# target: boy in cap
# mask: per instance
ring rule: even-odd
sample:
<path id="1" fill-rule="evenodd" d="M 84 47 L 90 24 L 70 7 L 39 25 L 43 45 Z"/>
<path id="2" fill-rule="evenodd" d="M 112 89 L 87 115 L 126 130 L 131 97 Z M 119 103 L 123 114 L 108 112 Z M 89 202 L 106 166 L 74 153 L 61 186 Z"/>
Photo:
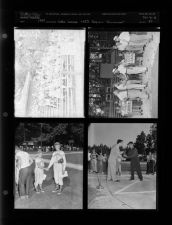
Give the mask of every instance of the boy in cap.
<path id="1" fill-rule="evenodd" d="M 53 166 L 54 176 L 54 178 L 56 186 L 55 190 L 53 190 L 53 192 L 57 192 L 58 190 L 58 194 L 61 194 L 62 189 L 63 185 L 63 178 L 65 174 L 66 164 L 66 160 L 65 153 L 61 150 L 60 149 L 60 144 L 61 143 L 57 142 L 54 144 L 55 150 L 55 152 L 53 152 L 51 160 L 47 169 L 48 171 L 52 165 Z"/>

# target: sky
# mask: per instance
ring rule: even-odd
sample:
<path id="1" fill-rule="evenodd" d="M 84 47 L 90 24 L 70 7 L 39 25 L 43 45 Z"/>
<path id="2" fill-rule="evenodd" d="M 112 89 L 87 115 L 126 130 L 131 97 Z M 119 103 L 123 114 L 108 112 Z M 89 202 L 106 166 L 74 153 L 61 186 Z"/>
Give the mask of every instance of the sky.
<path id="1" fill-rule="evenodd" d="M 124 140 L 124 144 L 126 144 L 130 141 L 131 141 L 135 142 L 137 135 L 138 135 L 143 131 L 147 134 L 149 133 L 150 127 L 153 124 L 151 123 L 92 123 L 89 128 L 88 135 L 88 145 L 91 146 L 95 144 L 96 145 L 105 144 L 110 147 L 111 146 L 118 141 L 117 140 L 117 139 L 121 139 Z"/>

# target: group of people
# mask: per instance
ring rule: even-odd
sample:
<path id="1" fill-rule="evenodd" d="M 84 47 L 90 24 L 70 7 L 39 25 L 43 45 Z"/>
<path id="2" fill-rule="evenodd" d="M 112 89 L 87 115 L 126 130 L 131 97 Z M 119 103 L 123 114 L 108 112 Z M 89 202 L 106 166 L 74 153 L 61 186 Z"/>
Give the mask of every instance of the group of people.
<path id="1" fill-rule="evenodd" d="M 129 142 L 125 151 L 120 151 L 120 148 L 124 146 L 124 144 L 123 140 L 119 139 L 118 139 L 116 144 L 115 144 L 112 146 L 110 155 L 108 161 L 108 171 L 107 180 L 111 180 L 115 182 L 119 182 L 120 181 L 121 171 L 121 160 L 130 159 L 130 169 L 131 175 L 130 180 L 134 180 L 134 172 L 136 171 L 138 176 L 141 182 L 143 179 L 143 178 L 141 170 L 140 163 L 137 150 L 134 146 L 133 142 Z"/>
<path id="2" fill-rule="evenodd" d="M 102 175 L 103 173 L 107 173 L 107 166 L 108 160 L 107 155 L 105 152 L 104 155 L 101 151 L 98 155 L 98 152 L 97 154 L 94 148 L 91 154 L 90 150 L 88 153 L 88 169 L 90 173 L 96 173 L 101 170 Z"/>
<path id="3" fill-rule="evenodd" d="M 118 49 L 120 53 L 122 53 L 124 59 L 117 65 L 116 64 L 112 71 L 115 77 L 118 77 L 119 82 L 113 84 L 114 91 L 114 95 L 118 97 L 119 101 L 122 102 L 121 107 L 121 114 L 124 115 L 127 113 L 122 110 L 122 105 L 125 105 L 126 102 L 130 100 L 139 99 L 143 101 L 149 98 L 149 94 L 146 89 L 148 85 L 147 81 L 144 77 L 149 68 L 142 65 L 137 65 L 136 60 L 137 56 L 140 56 L 140 54 L 143 54 L 145 47 L 149 42 L 153 40 L 153 38 L 150 32 L 146 32 L 146 34 L 142 34 L 141 32 L 137 32 L 137 34 L 130 32 L 123 32 L 118 36 L 114 37 L 115 44 L 114 49 Z M 141 115 L 143 114 L 143 110 L 140 106 L 139 109 L 135 112 Z M 126 59 L 125 55 L 129 55 L 128 60 Z"/>
<path id="4" fill-rule="evenodd" d="M 21 145 L 20 148 L 25 151 L 38 151 L 42 150 L 40 151 L 44 152 L 48 153 L 46 152 L 51 152 L 55 151 L 55 149 L 53 145 L 51 146 L 34 146 L 36 145 L 29 146 L 25 146 Z M 64 145 L 61 147 L 67 151 L 79 151 L 80 149 L 81 148 L 69 145 Z"/>
<path id="5" fill-rule="evenodd" d="M 48 171 L 53 165 L 53 175 L 55 184 L 55 188 L 52 192 L 58 192 L 56 193 L 61 194 L 63 186 L 63 178 L 67 176 L 68 176 L 68 174 L 66 170 L 66 159 L 65 154 L 60 148 L 60 144 L 61 143 L 57 142 L 54 144 L 55 150 L 53 153 L 50 161 L 48 167 L 45 167 L 45 163 L 43 158 L 42 155 L 42 151 L 39 151 L 37 155 L 33 158 L 29 153 L 16 146 L 15 151 L 15 179 L 16 189 L 19 194 L 20 199 L 28 199 L 30 195 L 31 191 L 31 190 L 34 186 L 36 193 L 44 192 L 44 190 L 42 186 L 44 181 L 45 181 L 47 176 L 44 171 Z"/>
<path id="6" fill-rule="evenodd" d="M 130 161 L 130 180 L 134 180 L 135 179 L 134 175 L 136 171 L 137 175 L 141 182 L 143 180 L 142 169 L 141 171 L 140 161 L 137 149 L 134 147 L 134 143 L 133 142 L 129 142 L 126 146 L 128 147 L 124 146 L 124 141 L 120 139 L 118 139 L 116 144 L 115 144 L 111 147 L 111 151 L 109 156 L 108 158 L 106 154 L 103 155 L 101 151 L 98 155 L 95 151 L 95 149 L 93 149 L 92 154 L 90 151 L 88 154 L 88 165 L 89 172 L 94 172 L 98 174 L 99 174 L 98 181 L 99 179 L 99 184 L 98 188 L 102 188 L 100 180 L 101 180 L 100 176 L 103 172 L 107 173 L 107 180 L 110 181 L 116 182 L 120 182 L 121 172 L 121 162 L 126 160 L 127 159 L 131 160 Z M 154 174 L 156 171 L 156 155 L 150 152 L 147 156 L 147 163 L 146 174 Z"/>
<path id="7" fill-rule="evenodd" d="M 26 146 L 20 145 L 22 146 L 19 146 L 22 150 L 27 151 L 40 151 L 41 150 L 43 152 L 49 152 L 54 151 L 54 146 L 41 146 L 43 147 L 39 146 L 33 146 L 35 145 L 30 146 Z"/>
<path id="8" fill-rule="evenodd" d="M 96 153 L 94 149 L 93 149 L 92 153 L 88 153 L 88 165 L 89 172 L 94 172 L 99 174 L 106 173 L 107 173 L 107 180 L 109 181 L 111 180 L 115 182 L 119 182 L 120 181 L 121 171 L 121 162 L 127 160 L 125 159 L 130 159 L 130 171 L 131 175 L 130 180 L 134 180 L 134 172 L 136 171 L 138 176 L 141 181 L 143 180 L 142 172 L 141 171 L 140 162 L 137 150 L 134 146 L 134 142 L 129 142 L 126 149 L 125 147 L 124 149 L 124 141 L 120 139 L 118 139 L 116 144 L 115 144 L 111 147 L 111 151 L 109 156 L 108 158 L 106 154 L 103 155 L 101 151 L 99 154 Z"/>

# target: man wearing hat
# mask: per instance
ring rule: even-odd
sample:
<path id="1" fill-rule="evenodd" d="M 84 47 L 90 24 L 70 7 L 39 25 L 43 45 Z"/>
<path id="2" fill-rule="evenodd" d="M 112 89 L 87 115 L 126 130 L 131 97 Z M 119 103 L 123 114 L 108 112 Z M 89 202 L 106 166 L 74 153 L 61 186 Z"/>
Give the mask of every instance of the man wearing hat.
<path id="1" fill-rule="evenodd" d="M 60 149 L 60 144 L 61 143 L 57 142 L 54 144 L 55 150 L 55 152 L 53 152 L 51 160 L 47 169 L 48 171 L 52 165 L 53 167 L 54 175 L 54 179 L 56 186 L 54 191 L 53 189 L 53 192 L 57 192 L 58 190 L 58 194 L 61 194 L 63 183 L 63 178 L 65 173 L 66 165 L 66 160 L 65 153 L 61 150 Z"/>
<path id="2" fill-rule="evenodd" d="M 143 178 L 141 170 L 140 163 L 137 150 L 138 149 L 134 148 L 133 142 L 129 142 L 128 145 L 127 155 L 122 156 L 127 158 L 130 159 L 130 164 L 131 176 L 130 180 L 134 180 L 134 172 L 136 171 L 141 182 L 143 179 Z"/>

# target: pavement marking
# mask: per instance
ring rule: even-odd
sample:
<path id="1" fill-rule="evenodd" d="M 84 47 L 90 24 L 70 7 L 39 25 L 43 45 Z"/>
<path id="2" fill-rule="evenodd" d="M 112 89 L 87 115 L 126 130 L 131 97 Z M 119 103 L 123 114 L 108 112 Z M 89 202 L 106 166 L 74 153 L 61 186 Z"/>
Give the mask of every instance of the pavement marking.
<path id="1" fill-rule="evenodd" d="M 131 186 L 135 184 L 140 182 L 141 181 L 136 181 L 132 183 L 119 190 L 113 193 L 116 194 L 117 194 L 123 191 L 124 190 L 125 190 Z"/>
<path id="2" fill-rule="evenodd" d="M 114 193 L 117 194 L 138 194 L 151 193 L 156 193 L 156 190 L 152 190 L 154 191 L 146 191 L 132 192 L 124 192 Z"/>
<path id="3" fill-rule="evenodd" d="M 108 184 L 107 180 L 106 182 L 107 186 L 107 189 L 112 198 L 116 200 L 122 204 L 121 206 L 124 207 L 125 206 L 126 208 L 126 205 L 129 209 L 133 209 L 133 207 L 128 204 L 117 197 L 117 195 L 114 196 L 114 192 L 113 194 L 108 185 Z"/>
<path id="4" fill-rule="evenodd" d="M 76 169 L 82 171 L 83 169 L 83 165 L 79 164 L 67 163 L 66 166 L 70 168 Z M 44 162 L 49 163 L 50 161 L 50 159 L 43 159 Z"/>

